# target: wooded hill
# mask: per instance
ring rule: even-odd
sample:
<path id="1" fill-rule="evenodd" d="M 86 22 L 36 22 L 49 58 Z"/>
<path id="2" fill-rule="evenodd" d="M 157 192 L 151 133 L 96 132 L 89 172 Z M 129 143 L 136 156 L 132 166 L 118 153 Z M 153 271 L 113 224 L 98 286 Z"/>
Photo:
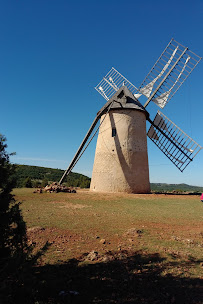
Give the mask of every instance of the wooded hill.
<path id="1" fill-rule="evenodd" d="M 17 187 L 29 187 L 46 186 L 50 182 L 58 182 L 62 176 L 65 170 L 42 167 L 25 165 L 16 165 L 16 169 Z M 193 186 L 185 184 L 178 184 L 156 183 L 151 183 L 151 190 L 159 192 L 185 191 L 190 192 L 203 192 L 203 187 Z M 85 188 L 89 188 L 91 180 L 90 178 L 82 174 L 76 173 L 71 172 L 69 176 L 63 182 L 68 186 L 78 187 Z"/>
<path id="2" fill-rule="evenodd" d="M 203 192 L 203 187 L 189 185 L 187 184 L 176 184 L 158 183 L 151 183 L 151 189 L 152 191 L 169 192 L 173 191 L 186 192 Z"/>
<path id="3" fill-rule="evenodd" d="M 58 182 L 62 176 L 65 170 L 42 167 L 25 165 L 16 165 L 16 171 L 17 187 L 30 187 L 45 186 L 50 182 Z M 77 173 L 75 173 L 71 172 L 68 177 L 65 178 L 64 183 L 68 186 L 78 187 L 85 188 L 89 188 L 91 179 L 88 177 L 84 175 Z"/>

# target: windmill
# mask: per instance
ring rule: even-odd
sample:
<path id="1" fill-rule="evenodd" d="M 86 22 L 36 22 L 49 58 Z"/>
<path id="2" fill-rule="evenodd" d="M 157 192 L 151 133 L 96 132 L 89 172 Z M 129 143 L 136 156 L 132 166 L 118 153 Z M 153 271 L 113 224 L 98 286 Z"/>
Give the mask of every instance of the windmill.
<path id="1" fill-rule="evenodd" d="M 151 101 L 163 109 L 186 79 L 191 73 L 201 59 L 200 57 L 173 39 L 169 43 L 138 89 L 113 67 L 95 88 L 106 100 L 106 104 L 102 107 L 98 113 L 73 159 L 59 182 L 61 184 L 66 176 L 69 174 L 84 152 L 99 129 L 91 184 L 90 190 L 95 191 L 114 192 L 147 193 L 150 191 L 147 145 L 147 136 L 168 158 L 178 169 L 182 172 L 194 158 L 202 148 L 202 147 L 176 125 L 159 110 L 152 121 L 146 108 Z M 143 106 L 138 100 L 142 95 L 148 99 Z M 146 119 L 151 125 L 147 133 L 146 131 Z M 100 119 L 99 127 L 95 127 Z"/>

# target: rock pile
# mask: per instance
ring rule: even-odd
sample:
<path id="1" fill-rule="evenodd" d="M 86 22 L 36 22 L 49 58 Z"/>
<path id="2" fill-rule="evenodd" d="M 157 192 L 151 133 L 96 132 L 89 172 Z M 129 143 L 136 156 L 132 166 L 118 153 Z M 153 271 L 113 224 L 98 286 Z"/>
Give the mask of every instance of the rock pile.
<path id="1" fill-rule="evenodd" d="M 47 186 L 43 188 L 39 188 L 34 190 L 33 193 L 41 193 L 46 192 L 51 193 L 55 192 L 54 193 L 62 192 L 71 193 L 76 193 L 76 190 L 72 188 L 61 185 L 57 184 L 59 183 L 53 182 L 52 184 L 48 185 Z"/>
<path id="2" fill-rule="evenodd" d="M 59 184 L 55 182 L 51 184 L 46 186 L 43 190 L 46 192 L 52 193 L 53 192 L 57 193 L 60 192 L 75 193 L 76 193 L 76 190 L 70 188 L 62 185 L 59 185 Z"/>

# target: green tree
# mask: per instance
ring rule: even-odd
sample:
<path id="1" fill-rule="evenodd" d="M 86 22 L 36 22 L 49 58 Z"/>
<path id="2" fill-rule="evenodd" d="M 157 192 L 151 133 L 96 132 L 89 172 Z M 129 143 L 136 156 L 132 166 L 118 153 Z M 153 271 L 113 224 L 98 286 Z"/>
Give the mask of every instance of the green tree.
<path id="1" fill-rule="evenodd" d="M 24 181 L 24 187 L 28 188 L 32 188 L 33 184 L 32 186 L 32 181 L 30 177 L 27 177 Z"/>
<path id="2" fill-rule="evenodd" d="M 46 187 L 48 184 L 48 179 L 46 178 L 45 177 L 42 181 L 41 185 L 42 187 Z"/>
<path id="3" fill-rule="evenodd" d="M 41 181 L 37 180 L 33 180 L 35 181 L 32 181 L 32 184 L 34 188 L 42 187 L 41 186 Z"/>
<path id="4" fill-rule="evenodd" d="M 20 203 L 17 203 L 14 196 L 11 192 L 15 185 L 14 173 L 15 171 L 15 166 L 10 163 L 9 156 L 11 155 L 6 152 L 7 145 L 6 144 L 6 138 L 0 134 L 0 259 L 10 260 L 14 258 L 22 258 L 25 256 L 28 249 L 27 245 L 26 230 L 26 225 L 23 219 L 20 208 Z"/>
<path id="5" fill-rule="evenodd" d="M 89 188 L 90 186 L 90 180 L 84 179 L 82 179 L 80 183 L 80 187 L 83 188 Z"/>

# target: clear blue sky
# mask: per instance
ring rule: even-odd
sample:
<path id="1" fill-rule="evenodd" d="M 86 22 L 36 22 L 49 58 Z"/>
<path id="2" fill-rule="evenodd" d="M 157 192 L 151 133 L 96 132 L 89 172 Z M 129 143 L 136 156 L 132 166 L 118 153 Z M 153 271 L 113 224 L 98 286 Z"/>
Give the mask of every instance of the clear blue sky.
<path id="1" fill-rule="evenodd" d="M 16 163 L 42 166 L 65 169 L 70 162 L 97 112 L 101 108 L 105 101 L 93 88 L 108 71 L 113 66 L 138 87 L 172 37 L 199 55 L 203 57 L 203 0 L 186 1 L 134 1 L 107 0 L 99 1 L 64 1 L 41 0 L 11 1 L 0 1 L 0 101 L 1 107 L 0 132 L 7 137 L 8 148 L 9 152 L 16 151 L 17 155 L 10 159 Z M 202 95 L 203 79 L 203 60 L 162 112 L 167 116 L 203 147 L 203 99 Z M 203 149 L 182 174 L 149 140 L 148 144 L 150 175 L 151 182 L 184 183 L 203 186 Z M 73 170 L 91 176 L 96 142 L 96 138 Z M 155 104 L 151 104 L 148 108 L 153 118 L 158 108 Z"/>

